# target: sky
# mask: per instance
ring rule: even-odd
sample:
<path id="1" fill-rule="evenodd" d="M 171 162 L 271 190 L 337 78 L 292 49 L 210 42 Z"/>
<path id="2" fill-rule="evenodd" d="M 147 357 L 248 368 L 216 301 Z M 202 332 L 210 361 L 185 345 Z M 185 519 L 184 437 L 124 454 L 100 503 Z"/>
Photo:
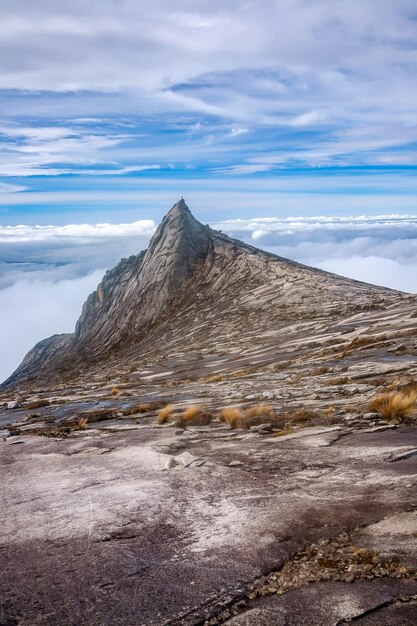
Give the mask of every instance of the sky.
<path id="1" fill-rule="evenodd" d="M 232 235 L 282 255 L 341 274 L 417 293 L 417 6 L 415 0 L 164 0 L 152 4 L 143 0 L 36 0 L 2 0 L 0 7 L 0 285 L 0 379 L 10 374 L 33 343 L 53 333 L 72 331 L 86 295 L 95 288 L 103 272 L 123 257 L 144 248 L 161 217 L 182 194 L 197 218 Z"/>

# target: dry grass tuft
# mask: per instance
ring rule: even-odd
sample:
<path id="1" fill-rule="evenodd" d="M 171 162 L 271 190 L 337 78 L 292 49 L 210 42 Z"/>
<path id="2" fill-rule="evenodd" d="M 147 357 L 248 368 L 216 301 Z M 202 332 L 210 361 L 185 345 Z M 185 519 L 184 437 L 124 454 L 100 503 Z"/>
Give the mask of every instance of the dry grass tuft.
<path id="1" fill-rule="evenodd" d="M 233 429 L 237 428 L 239 423 L 242 419 L 243 413 L 241 409 L 237 407 L 228 407 L 221 410 L 219 415 L 220 421 L 225 422 Z"/>
<path id="2" fill-rule="evenodd" d="M 223 409 L 220 415 L 220 418 L 227 422 L 231 428 L 239 428 L 250 429 L 251 426 L 259 425 L 265 423 L 273 423 L 274 419 L 272 407 L 268 404 L 263 403 L 255 405 L 245 410 L 242 410 L 236 407 L 231 407 Z"/>
<path id="3" fill-rule="evenodd" d="M 298 424 L 313 423 L 319 418 L 319 414 L 314 410 L 310 408 L 302 407 L 303 408 L 294 409 L 291 411 L 287 411 L 282 414 L 282 419 L 286 421 L 294 424 Z"/>
<path id="4" fill-rule="evenodd" d="M 246 410 L 246 416 L 250 419 L 254 418 L 254 419 L 258 418 L 262 419 L 271 417 L 272 413 L 272 406 L 266 403 L 262 403 L 253 406 Z"/>
<path id="5" fill-rule="evenodd" d="M 159 410 L 157 418 L 158 424 L 164 424 L 168 422 L 171 415 L 173 411 L 173 407 L 170 405 L 165 405 L 167 406 L 163 407 Z"/>
<path id="6" fill-rule="evenodd" d="M 285 360 L 287 361 L 282 361 L 274 364 L 271 366 L 269 366 L 269 369 L 274 372 L 277 372 L 282 371 L 287 369 L 292 365 L 293 361 L 289 360 Z"/>
<path id="7" fill-rule="evenodd" d="M 184 410 L 183 414 L 179 419 L 177 423 L 178 426 L 187 427 L 185 426 L 192 425 L 201 426 L 209 424 L 212 420 L 212 415 L 208 412 L 202 407 L 198 405 L 192 405 Z"/>
<path id="8" fill-rule="evenodd" d="M 378 396 L 370 403 L 369 408 L 371 411 L 380 413 L 385 419 L 399 423 L 407 420 L 416 414 L 417 391 L 412 389 L 408 391 L 399 391 L 382 394 Z"/>
<path id="9" fill-rule="evenodd" d="M 213 374 L 206 377 L 204 377 L 200 379 L 200 382 L 207 383 L 213 383 L 222 381 L 224 379 L 223 375 L 219 374 Z"/>
<path id="10" fill-rule="evenodd" d="M 351 384 L 352 383 L 352 379 L 348 376 L 344 376 L 344 377 L 335 378 L 330 380 L 325 383 L 326 386 L 335 386 Z"/>
<path id="11" fill-rule="evenodd" d="M 107 420 L 113 419 L 117 417 L 118 410 L 114 408 L 104 408 L 95 410 L 81 412 L 78 416 L 79 417 L 78 421 L 86 419 L 87 423 L 94 423 Z M 68 423 L 71 423 L 71 417 L 68 421 Z"/>
<path id="12" fill-rule="evenodd" d="M 185 421 L 190 421 L 192 420 L 202 413 L 202 407 L 197 405 L 193 405 L 184 410 L 182 417 Z"/>
<path id="13" fill-rule="evenodd" d="M 163 402 L 150 402 L 146 403 L 141 403 L 122 409 L 123 416 L 128 416 L 137 414 L 141 414 L 157 410 L 164 407 L 167 404 Z"/>
<path id="14" fill-rule="evenodd" d="M 314 376 L 326 374 L 328 371 L 328 367 L 324 366 L 320 366 L 313 370 L 312 375 L 316 375 Z"/>
<path id="15" fill-rule="evenodd" d="M 46 399 L 38 399 L 40 400 L 35 400 L 25 403 L 24 408 L 32 410 L 32 409 L 36 409 L 48 406 L 50 405 L 50 401 Z"/>
<path id="16" fill-rule="evenodd" d="M 293 433 L 294 431 L 295 430 L 291 427 L 289 427 L 285 429 L 277 432 L 275 435 L 277 437 L 282 437 Z"/>
<path id="17" fill-rule="evenodd" d="M 117 386 L 116 386 L 112 388 L 111 392 L 112 396 L 113 394 L 114 396 L 119 394 L 120 392 L 120 388 Z"/>

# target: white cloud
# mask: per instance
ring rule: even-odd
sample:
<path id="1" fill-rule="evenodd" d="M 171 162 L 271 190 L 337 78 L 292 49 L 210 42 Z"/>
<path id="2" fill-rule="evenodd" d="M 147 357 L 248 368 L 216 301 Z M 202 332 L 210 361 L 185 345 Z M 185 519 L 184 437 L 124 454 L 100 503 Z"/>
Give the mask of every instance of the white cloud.
<path id="1" fill-rule="evenodd" d="M 417 293 L 417 249 L 415 256 L 412 262 L 405 264 L 397 260 L 378 256 L 369 255 L 360 256 L 358 255 L 347 258 L 334 258 L 316 261 L 315 266 L 327 271 L 349 277 L 358 280 L 378 285 L 382 284 L 391 288 L 408 292 Z"/>
<path id="2" fill-rule="evenodd" d="M 0 381 L 6 379 L 17 367 L 26 353 L 39 341 L 56 333 L 72 332 L 84 301 L 89 293 L 95 289 L 103 274 L 103 270 L 97 270 L 92 273 L 77 279 L 54 281 L 38 278 L 34 280 L 22 278 L 8 288 L 0 290 L 0 341 L 2 357 L 0 361 Z"/>
<path id="3" fill-rule="evenodd" d="M 215 224 L 216 227 L 233 236 L 284 257 L 364 281 L 410 292 L 417 293 L 417 215 L 408 215 L 391 214 L 370 216 L 363 215 L 351 216 L 306 216 L 278 218 L 261 218 L 228 220 Z"/>
<path id="4" fill-rule="evenodd" d="M 26 187 L 21 185 L 17 185 L 6 183 L 4 183 L 0 182 L 0 193 L 6 193 L 10 194 L 11 193 L 17 193 L 26 189 Z"/>
<path id="5" fill-rule="evenodd" d="M 254 174 L 255 173 L 269 171 L 274 167 L 270 164 L 241 164 L 239 165 L 228 166 L 224 168 L 215 168 L 214 172 L 215 171 L 219 173 L 238 175 Z"/>
<path id="6" fill-rule="evenodd" d="M 78 279 L 100 268 L 109 268 L 115 265 L 121 258 L 135 254 L 147 247 L 148 242 L 156 227 L 154 220 L 142 220 L 130 223 L 114 224 L 73 224 L 62 226 L 35 226 L 21 225 L 0 227 L 0 305 L 2 292 L 1 290 L 23 280 L 56 282 L 62 280 Z"/>
<path id="7" fill-rule="evenodd" d="M 93 224 L 71 224 L 62 226 L 50 225 L 34 225 L 0 226 L 0 246 L 5 243 L 32 242 L 45 242 L 46 240 L 58 242 L 63 245 L 66 240 L 83 240 L 84 243 L 95 239 L 113 239 L 117 237 L 132 237 L 151 236 L 157 227 L 153 220 L 140 220 L 131 223 L 121 224 L 114 224 L 106 223 L 91 225 Z"/>
<path id="8" fill-rule="evenodd" d="M 308 126 L 318 124 L 322 122 L 326 119 L 325 112 L 317 110 L 313 110 L 302 114 L 298 116 L 289 122 L 289 126 L 299 127 Z"/>
<path id="9" fill-rule="evenodd" d="M 233 127 L 229 133 L 228 136 L 233 137 L 237 137 L 241 135 L 245 134 L 249 132 L 249 129 L 241 127 Z"/>

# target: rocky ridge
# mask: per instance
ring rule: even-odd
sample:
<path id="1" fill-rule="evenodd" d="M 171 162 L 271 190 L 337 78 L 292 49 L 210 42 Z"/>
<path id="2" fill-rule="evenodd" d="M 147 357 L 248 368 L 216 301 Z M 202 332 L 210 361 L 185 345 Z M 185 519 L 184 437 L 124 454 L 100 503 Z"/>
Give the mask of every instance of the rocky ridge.
<path id="1" fill-rule="evenodd" d="M 179 200 L 164 218 L 153 237 L 147 250 L 122 261 L 107 273 L 95 291 L 87 299 L 73 334 L 54 336 L 39 343 L 28 353 L 19 367 L 3 385 L 7 387 L 47 378 L 56 380 L 72 373 L 89 371 L 98 360 L 102 369 L 104 361 L 115 358 L 127 364 L 150 351 L 156 352 L 169 341 L 192 346 L 201 343 L 214 348 L 220 341 L 226 347 L 238 338 L 241 350 L 253 343 L 253 333 L 269 335 L 286 327 L 288 322 L 338 318 L 357 311 L 376 310 L 398 303 L 407 298 L 404 294 L 340 277 L 281 258 L 233 239 L 200 223 L 193 216 L 183 200 Z"/>

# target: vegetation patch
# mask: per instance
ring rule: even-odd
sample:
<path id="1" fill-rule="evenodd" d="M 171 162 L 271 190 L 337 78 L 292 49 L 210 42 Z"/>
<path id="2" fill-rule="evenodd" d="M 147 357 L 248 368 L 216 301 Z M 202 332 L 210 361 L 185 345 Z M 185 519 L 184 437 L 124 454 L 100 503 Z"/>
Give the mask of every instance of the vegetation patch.
<path id="1" fill-rule="evenodd" d="M 219 416 L 220 421 L 225 422 L 230 426 L 230 428 L 234 429 L 239 427 L 238 425 L 243 415 L 243 411 L 237 407 L 226 407 L 221 410 Z"/>
<path id="2" fill-rule="evenodd" d="M 24 404 L 24 408 L 27 409 L 31 410 L 40 408 L 48 406 L 50 406 L 50 401 L 46 399 L 38 399 L 40 400 L 35 400 L 27 402 Z"/>
<path id="3" fill-rule="evenodd" d="M 213 375 L 208 375 L 210 376 L 200 378 L 199 382 L 206 383 L 214 383 L 219 382 L 224 380 L 224 376 L 220 374 L 211 374 Z"/>
<path id="4" fill-rule="evenodd" d="M 170 405 L 166 405 L 166 406 L 161 408 L 158 413 L 157 420 L 160 425 L 164 424 L 168 422 L 173 412 L 173 407 Z"/>
<path id="5" fill-rule="evenodd" d="M 201 426 L 207 425 L 211 422 L 213 418 L 212 414 L 199 405 L 193 405 L 184 410 L 184 411 L 178 420 L 177 425 L 181 427 L 186 427 L 190 425 Z"/>
<path id="6" fill-rule="evenodd" d="M 417 391 L 413 389 L 406 391 L 396 391 L 382 394 L 373 399 L 369 405 L 369 409 L 373 412 L 379 413 L 387 420 L 397 422 L 395 423 L 405 422 L 416 416 Z"/>
<path id="7" fill-rule="evenodd" d="M 75 417 L 78 419 L 86 419 L 88 423 L 94 423 L 112 419 L 116 418 L 118 416 L 119 410 L 115 408 L 103 408 L 90 411 L 85 411 L 80 413 Z"/>
<path id="8" fill-rule="evenodd" d="M 121 410 L 124 416 L 128 416 L 138 414 L 142 414 L 158 410 L 166 406 L 166 402 L 160 401 L 162 402 L 146 402 L 133 405 L 134 406 L 124 408 Z"/>
<path id="9" fill-rule="evenodd" d="M 335 378 L 330 380 L 325 383 L 326 386 L 335 386 L 351 384 L 352 383 L 352 379 L 348 376 L 344 376 L 344 377 Z"/>

